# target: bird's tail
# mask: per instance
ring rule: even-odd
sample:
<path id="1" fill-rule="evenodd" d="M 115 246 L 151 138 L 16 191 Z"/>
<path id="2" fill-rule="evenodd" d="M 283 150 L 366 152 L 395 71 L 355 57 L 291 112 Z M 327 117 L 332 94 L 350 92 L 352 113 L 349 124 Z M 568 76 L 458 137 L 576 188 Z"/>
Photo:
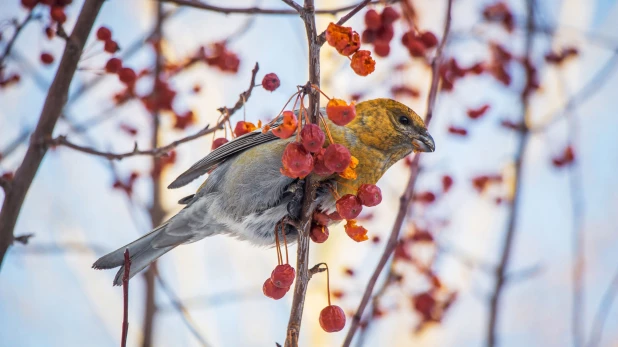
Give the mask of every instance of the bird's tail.
<path id="1" fill-rule="evenodd" d="M 122 278 L 124 274 L 124 252 L 128 248 L 131 262 L 129 278 L 131 278 L 146 267 L 164 254 L 176 247 L 176 245 L 158 248 L 156 248 L 152 245 L 152 241 L 167 227 L 167 222 L 142 237 L 98 259 L 92 266 L 95 269 L 112 269 L 121 266 L 115 277 L 113 284 L 117 286 L 122 285 Z"/>

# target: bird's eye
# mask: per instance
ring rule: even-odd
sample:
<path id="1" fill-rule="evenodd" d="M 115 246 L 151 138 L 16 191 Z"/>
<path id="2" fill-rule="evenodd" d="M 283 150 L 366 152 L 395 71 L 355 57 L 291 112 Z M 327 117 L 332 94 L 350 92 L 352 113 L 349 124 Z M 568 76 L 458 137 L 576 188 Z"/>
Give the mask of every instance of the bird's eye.
<path id="1" fill-rule="evenodd" d="M 399 119 L 399 123 L 403 124 L 404 125 L 409 125 L 410 123 L 410 119 L 408 117 L 404 116 L 400 116 Z"/>

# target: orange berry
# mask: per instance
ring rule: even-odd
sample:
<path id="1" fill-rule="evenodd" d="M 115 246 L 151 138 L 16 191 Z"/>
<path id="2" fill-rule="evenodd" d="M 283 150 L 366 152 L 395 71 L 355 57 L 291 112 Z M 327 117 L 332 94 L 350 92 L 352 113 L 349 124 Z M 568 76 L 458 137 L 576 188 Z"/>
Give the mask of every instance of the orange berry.
<path id="1" fill-rule="evenodd" d="M 375 69 L 375 62 L 371 56 L 370 52 L 366 50 L 358 50 L 353 56 L 350 66 L 355 72 L 357 74 L 361 76 L 366 76 L 372 73 Z"/>
<path id="2" fill-rule="evenodd" d="M 335 124 L 340 126 L 344 126 L 353 120 L 356 116 L 356 111 L 354 102 L 352 102 L 348 105 L 344 100 L 332 98 L 328 103 L 326 107 L 326 112 L 329 119 Z"/>

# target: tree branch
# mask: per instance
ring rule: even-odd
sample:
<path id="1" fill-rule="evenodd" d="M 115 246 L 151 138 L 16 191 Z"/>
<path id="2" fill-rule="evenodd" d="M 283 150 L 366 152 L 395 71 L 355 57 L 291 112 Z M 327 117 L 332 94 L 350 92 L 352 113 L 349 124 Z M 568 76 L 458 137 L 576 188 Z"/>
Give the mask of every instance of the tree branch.
<path id="1" fill-rule="evenodd" d="M 400 231 L 408 211 L 408 207 L 411 202 L 415 187 L 416 180 L 419 172 L 419 164 L 421 153 L 415 155 L 410 168 L 410 177 L 404 192 L 400 199 L 399 210 L 389 237 L 382 255 L 367 285 L 360 303 L 353 318 L 349 329 L 343 344 L 344 347 L 350 346 L 355 334 L 359 328 L 362 316 L 365 309 L 371 298 L 375 286 L 380 275 L 384 269 L 397 244 Z M 434 107 L 438 92 L 439 82 L 439 69 L 442 58 L 444 48 L 448 40 L 451 24 L 452 4 L 454 0 L 448 0 L 444 29 L 441 41 L 432 64 L 432 76 L 429 95 L 427 102 L 427 112 L 425 122 L 428 127 L 433 115 Z"/>
<path id="2" fill-rule="evenodd" d="M 13 239 L 13 231 L 27 192 L 46 153 L 47 148 L 40 145 L 40 140 L 50 137 L 57 121 L 67 100 L 68 90 L 76 70 L 86 41 L 104 0 L 86 0 L 81 10 L 70 38 L 67 42 L 55 76 L 46 98 L 37 126 L 34 132 L 32 141 L 21 164 L 15 174 L 15 178 L 12 182 L 10 191 L 6 194 L 0 215 L 0 267 Z"/>
<path id="3" fill-rule="evenodd" d="M 530 133 L 526 122 L 528 113 L 529 93 L 526 86 L 530 83 L 531 74 L 526 74 L 526 81 L 520 97 L 522 108 L 522 127 L 519 136 L 519 141 L 514 160 L 515 171 L 514 175 L 515 185 L 513 200 L 510 205 L 510 211 L 507 224 L 507 230 L 502 249 L 500 262 L 496 271 L 496 281 L 490 301 L 489 317 L 487 327 L 487 346 L 492 347 L 496 345 L 497 339 L 496 332 L 498 324 L 498 314 L 502 292 L 506 283 L 506 277 L 514 238 L 516 230 L 517 220 L 521 196 L 523 164 L 523 160 L 526 150 Z M 524 64 L 531 64 L 531 56 L 533 47 L 534 35 L 534 0 L 526 0 L 527 19 L 525 45 Z"/>
<path id="4" fill-rule="evenodd" d="M 305 179 L 304 194 L 302 205 L 300 227 L 298 231 L 297 261 L 296 276 L 293 300 L 286 334 L 285 347 L 298 347 L 304 302 L 310 277 L 308 266 L 309 258 L 310 232 L 312 213 L 312 207 L 316 194 L 316 186 L 311 179 Z M 320 86 L 320 46 L 317 42 L 318 38 L 315 20 L 314 0 L 305 0 L 303 9 L 300 14 L 305 26 L 308 43 L 309 85 Z M 308 111 L 310 123 L 318 124 L 320 98 L 319 92 L 314 88 L 308 87 L 309 96 Z"/>
<path id="5" fill-rule="evenodd" d="M 13 35 L 7 43 L 5 47 L 4 51 L 0 57 L 0 71 L 1 73 L 5 66 L 4 63 L 5 61 L 10 55 L 15 42 L 25 26 L 33 19 L 35 19 L 34 13 L 31 9 L 30 11 L 24 20 L 20 24 L 15 18 L 15 31 Z"/>

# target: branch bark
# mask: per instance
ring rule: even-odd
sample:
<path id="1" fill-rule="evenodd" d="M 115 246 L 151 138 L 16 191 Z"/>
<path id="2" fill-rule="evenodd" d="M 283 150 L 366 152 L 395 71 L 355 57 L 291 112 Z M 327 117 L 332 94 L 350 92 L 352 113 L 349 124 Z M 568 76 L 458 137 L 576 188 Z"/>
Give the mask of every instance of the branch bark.
<path id="1" fill-rule="evenodd" d="M 315 201 L 316 192 L 316 188 L 311 179 L 306 179 L 304 189 L 304 195 L 301 213 L 301 221 L 298 235 L 296 278 L 292 306 L 288 324 L 285 345 L 287 347 L 293 347 L 298 346 L 302 317 L 307 289 L 310 277 L 308 266 L 309 260 L 309 249 L 310 239 L 309 234 L 311 225 L 312 211 L 312 202 Z M 308 40 L 309 83 L 319 87 L 320 83 L 320 51 L 321 45 L 317 43 L 318 38 L 315 20 L 314 0 L 305 0 L 303 8 L 300 15 L 305 25 L 306 33 Z M 308 88 L 309 95 L 308 110 L 310 122 L 314 124 L 318 123 L 320 103 L 320 97 L 319 93 L 315 88 Z"/>
<path id="2" fill-rule="evenodd" d="M 27 192 L 48 149 L 40 144 L 40 140 L 50 138 L 58 119 L 67 100 L 68 90 L 76 70 L 86 41 L 104 0 L 86 0 L 81 10 L 72 33 L 67 42 L 57 71 L 48 93 L 29 147 L 23 160 L 15 174 L 15 178 L 10 185 L 10 190 L 6 194 L 0 215 L 0 268 L 2 264 L 7 251 L 12 242 L 14 229 Z"/>
<path id="3" fill-rule="evenodd" d="M 522 173 L 524 168 L 523 161 L 527 146 L 530 132 L 526 121 L 528 112 L 529 94 L 525 87 L 520 96 L 520 100 L 522 107 L 522 127 L 519 133 L 519 141 L 514 160 L 515 170 L 515 189 L 507 224 L 507 230 L 502 249 L 500 262 L 496 271 L 496 280 L 493 293 L 490 299 L 489 319 L 487 326 L 487 346 L 492 347 L 496 345 L 497 341 L 496 333 L 498 324 L 498 317 L 500 301 L 506 281 L 506 273 L 508 269 L 513 242 L 516 230 L 519 207 L 521 197 Z M 524 62 L 530 64 L 533 45 L 534 33 L 534 0 L 527 0 L 526 5 L 527 19 L 525 45 Z M 526 73 L 526 80 L 524 85 L 528 85 L 530 76 Z"/>
<path id="4" fill-rule="evenodd" d="M 403 194 L 400 198 L 400 203 L 399 210 L 389 237 L 382 255 L 368 283 L 360 303 L 353 318 L 349 329 L 343 344 L 344 347 L 350 346 L 354 337 L 360 325 L 363 313 L 371 298 L 375 286 L 380 275 L 384 269 L 397 244 L 400 231 L 408 211 L 415 188 L 416 180 L 420 169 L 419 162 L 421 156 L 419 152 L 413 159 L 410 170 L 410 176 L 405 190 Z M 448 0 L 444 29 L 441 41 L 432 64 L 432 78 L 427 103 L 427 112 L 425 120 L 426 125 L 428 126 L 433 116 L 434 107 L 438 92 L 439 82 L 439 69 L 441 62 L 444 48 L 448 39 L 451 25 L 451 17 L 453 0 Z"/>

